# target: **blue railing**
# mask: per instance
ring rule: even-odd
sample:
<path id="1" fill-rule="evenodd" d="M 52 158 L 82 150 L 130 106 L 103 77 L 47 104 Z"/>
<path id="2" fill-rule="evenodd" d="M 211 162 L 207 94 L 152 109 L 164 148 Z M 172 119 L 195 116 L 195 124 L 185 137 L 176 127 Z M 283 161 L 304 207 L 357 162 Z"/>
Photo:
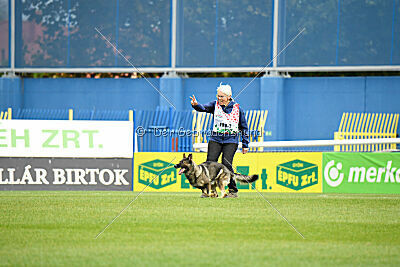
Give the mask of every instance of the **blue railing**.
<path id="1" fill-rule="evenodd" d="M 173 108 L 165 109 L 158 108 L 154 111 L 136 111 L 135 116 L 138 151 L 153 151 L 157 152 L 174 151 L 192 151 L 192 137 L 190 133 L 192 126 L 191 127 L 192 119 L 192 115 L 191 111 L 178 111 L 171 109 Z"/>

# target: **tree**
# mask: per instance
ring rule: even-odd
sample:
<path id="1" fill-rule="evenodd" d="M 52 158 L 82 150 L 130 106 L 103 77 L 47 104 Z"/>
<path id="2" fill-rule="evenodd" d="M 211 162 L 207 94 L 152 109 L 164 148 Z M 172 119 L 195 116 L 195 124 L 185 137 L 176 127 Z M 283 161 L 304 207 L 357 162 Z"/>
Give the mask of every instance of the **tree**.
<path id="1" fill-rule="evenodd" d="M 19 64 L 23 66 L 30 65 L 40 67 L 46 66 L 51 67 L 98 67 L 131 66 L 117 55 L 111 46 L 96 32 L 95 27 L 114 44 L 123 49 L 123 54 L 137 66 L 149 65 L 153 66 L 169 64 L 169 33 L 170 29 L 169 22 L 170 2 L 166 0 L 153 1 L 103 0 L 98 1 L 70 0 L 23 0 L 18 2 L 20 13 L 18 18 L 22 25 L 21 35 L 23 31 L 29 27 L 29 23 L 34 23 L 36 31 L 34 40 L 29 40 L 21 36 L 19 46 L 23 52 Z M 27 54 L 32 54 L 32 61 L 28 64 L 24 60 Z M 32 49 L 36 44 L 40 49 Z"/>

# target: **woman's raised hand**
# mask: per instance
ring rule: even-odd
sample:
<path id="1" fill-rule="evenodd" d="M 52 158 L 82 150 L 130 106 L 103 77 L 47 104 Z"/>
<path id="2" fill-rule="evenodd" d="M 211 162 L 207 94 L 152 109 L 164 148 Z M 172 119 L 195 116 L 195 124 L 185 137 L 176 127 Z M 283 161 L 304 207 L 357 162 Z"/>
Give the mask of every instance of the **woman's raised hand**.
<path id="1" fill-rule="evenodd" d="M 191 105 L 196 106 L 198 103 L 194 95 L 193 95 L 191 96 L 190 97 L 191 101 Z"/>

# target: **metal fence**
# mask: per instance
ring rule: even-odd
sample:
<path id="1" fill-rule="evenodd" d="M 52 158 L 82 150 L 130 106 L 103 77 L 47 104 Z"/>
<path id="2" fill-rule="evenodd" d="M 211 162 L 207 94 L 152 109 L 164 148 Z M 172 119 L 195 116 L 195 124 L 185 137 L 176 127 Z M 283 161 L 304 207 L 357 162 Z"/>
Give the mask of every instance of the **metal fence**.
<path id="1" fill-rule="evenodd" d="M 238 72 L 259 71 L 271 61 L 266 71 L 339 71 L 400 70 L 400 0 L 369 1 L 351 0 L 304 1 L 290 0 L 245 0 L 241 1 L 217 0 L 204 1 L 196 0 L 118 0 L 110 1 L 58 0 L 46 1 L 0 0 L 0 72 L 133 72 L 132 64 L 145 72 L 214 72 L 225 71 Z M 278 57 L 280 53 L 298 32 L 305 28 L 304 32 Z M 103 39 L 102 35 L 110 41 L 114 48 Z"/>

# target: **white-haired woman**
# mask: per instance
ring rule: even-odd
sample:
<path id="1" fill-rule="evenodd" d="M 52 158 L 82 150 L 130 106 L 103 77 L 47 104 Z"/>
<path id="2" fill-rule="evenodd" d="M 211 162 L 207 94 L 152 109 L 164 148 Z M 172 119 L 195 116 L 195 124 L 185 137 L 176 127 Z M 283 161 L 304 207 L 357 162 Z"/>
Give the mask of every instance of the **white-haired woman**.
<path id="1" fill-rule="evenodd" d="M 241 133 L 242 149 L 242 153 L 244 154 L 248 152 L 248 126 L 243 109 L 232 99 L 232 93 L 230 85 L 221 83 L 217 89 L 217 101 L 212 101 L 206 104 L 199 104 L 194 95 L 190 97 L 192 107 L 199 112 L 205 112 L 213 114 L 214 117 L 212 133 L 209 140 L 208 144 L 207 161 L 217 161 L 222 152 L 222 163 L 230 170 L 234 172 L 232 165 L 233 159 L 239 143 L 239 133 Z M 228 185 L 229 193 L 226 197 L 234 198 L 238 197 L 237 193 L 238 191 L 235 181 L 232 179 Z"/>

